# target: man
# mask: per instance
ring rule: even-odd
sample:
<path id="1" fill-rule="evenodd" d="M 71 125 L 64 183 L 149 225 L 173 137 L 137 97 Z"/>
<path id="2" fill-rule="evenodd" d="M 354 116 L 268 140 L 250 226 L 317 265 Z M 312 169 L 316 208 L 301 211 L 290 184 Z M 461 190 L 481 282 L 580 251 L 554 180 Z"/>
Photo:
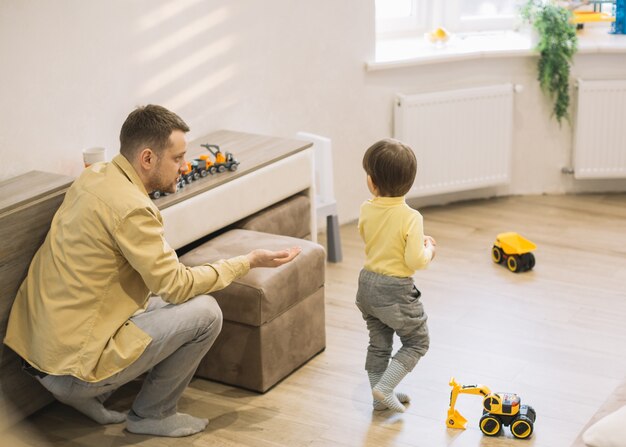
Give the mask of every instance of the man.
<path id="1" fill-rule="evenodd" d="M 13 305 L 4 342 L 22 357 L 25 370 L 36 377 L 58 400 L 75 408 L 101 424 L 126 422 L 129 432 L 175 437 L 191 435 L 207 428 L 208 420 L 177 412 L 177 403 L 203 357 L 221 330 L 222 314 L 214 298 L 206 294 L 223 288 L 255 267 L 276 267 L 291 261 L 300 251 L 299 247 L 281 251 L 255 250 L 246 255 L 197 267 L 187 267 L 179 263 L 175 251 L 165 242 L 161 215 L 147 194 L 154 190 L 175 192 L 177 180 L 185 163 L 187 125 L 175 114 L 160 106 L 148 105 L 132 112 L 123 124 L 120 135 L 120 153 L 109 163 L 98 163 L 86 169 L 70 188 L 53 220 L 47 237 L 34 257 Z M 106 409 L 103 403 L 114 390 L 146 372 L 148 373 L 128 415 Z"/>

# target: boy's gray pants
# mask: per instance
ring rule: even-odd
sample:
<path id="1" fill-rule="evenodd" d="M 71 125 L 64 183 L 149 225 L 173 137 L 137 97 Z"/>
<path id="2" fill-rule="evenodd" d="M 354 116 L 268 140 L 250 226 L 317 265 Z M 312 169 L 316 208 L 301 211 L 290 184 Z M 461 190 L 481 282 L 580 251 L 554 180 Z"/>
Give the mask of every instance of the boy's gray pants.
<path id="1" fill-rule="evenodd" d="M 420 301 L 420 293 L 414 284 L 412 278 L 400 278 L 383 275 L 362 269 L 360 273 L 356 300 L 356 304 L 361 311 L 368 328 L 370 337 L 365 366 L 366 371 L 376 373 L 385 371 L 391 357 L 394 332 L 399 336 L 402 346 L 393 357 L 403 365 L 407 371 L 412 371 L 419 360 L 427 351 L 429 347 L 429 336 L 427 324 L 427 316 Z"/>
<path id="2" fill-rule="evenodd" d="M 166 303 L 158 296 L 151 297 L 146 311 L 132 317 L 131 321 L 150 336 L 152 340 L 140 357 L 126 369 L 107 379 L 94 383 L 86 382 L 72 376 L 57 376 L 49 375 L 38 379 L 53 395 L 70 399 L 77 399 L 99 397 L 102 401 L 113 391 L 144 373 L 148 372 L 141 389 L 134 401 L 131 409 L 142 418 L 162 418 L 176 413 L 177 402 L 193 376 L 199 363 L 220 333 L 222 325 L 222 312 L 214 298 L 208 295 L 200 295 L 184 303 L 176 305 Z"/>

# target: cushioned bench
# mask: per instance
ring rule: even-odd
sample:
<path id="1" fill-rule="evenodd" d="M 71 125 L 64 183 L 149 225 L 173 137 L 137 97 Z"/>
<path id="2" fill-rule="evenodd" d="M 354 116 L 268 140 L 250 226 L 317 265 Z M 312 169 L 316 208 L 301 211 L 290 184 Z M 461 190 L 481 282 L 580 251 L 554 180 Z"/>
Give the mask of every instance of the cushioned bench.
<path id="1" fill-rule="evenodd" d="M 305 239 L 311 239 L 310 229 L 311 203 L 309 197 L 304 194 L 296 194 L 233 224 L 232 228 L 237 228 Z"/>
<path id="2" fill-rule="evenodd" d="M 207 355 L 202 361 L 197 372 L 198 376 L 261 392 L 265 392 L 316 354 L 325 349 L 324 279 L 325 257 L 324 249 L 316 243 L 296 238 L 253 231 L 236 229 L 227 232 L 212 239 L 179 258 L 184 264 L 192 266 L 247 253 L 256 248 L 281 249 L 297 246 L 302 247 L 302 253 L 293 261 L 276 269 L 257 268 L 222 291 L 213 293 L 223 311 L 224 321 L 222 332 Z"/>

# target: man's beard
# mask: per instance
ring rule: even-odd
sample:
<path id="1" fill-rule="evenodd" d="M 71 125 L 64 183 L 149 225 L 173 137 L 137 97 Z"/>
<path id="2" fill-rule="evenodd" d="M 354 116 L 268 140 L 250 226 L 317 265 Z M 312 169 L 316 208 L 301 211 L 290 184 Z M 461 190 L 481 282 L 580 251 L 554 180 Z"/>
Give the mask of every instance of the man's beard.
<path id="1" fill-rule="evenodd" d="M 161 177 L 156 177 L 150 181 L 151 190 L 149 192 L 158 190 L 162 192 L 173 193 L 177 190 L 178 177 L 173 181 L 168 181 Z"/>

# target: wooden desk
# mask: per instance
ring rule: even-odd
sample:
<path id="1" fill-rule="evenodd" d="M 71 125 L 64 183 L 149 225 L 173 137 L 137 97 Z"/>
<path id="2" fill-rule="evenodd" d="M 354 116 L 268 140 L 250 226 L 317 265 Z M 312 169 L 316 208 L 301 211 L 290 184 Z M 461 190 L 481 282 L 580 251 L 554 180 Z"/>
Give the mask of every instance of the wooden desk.
<path id="1" fill-rule="evenodd" d="M 311 236 L 315 242 L 317 233 L 314 203 L 314 173 L 312 144 L 308 142 L 225 130 L 221 130 L 189 142 L 186 160 L 191 160 L 207 152 L 200 144 L 217 144 L 223 153 L 230 151 L 240 163 L 237 171 L 218 173 L 196 180 L 176 193 L 155 200 L 164 219 L 165 237 L 171 246 L 177 249 L 299 192 L 305 191 L 311 199 Z"/>
<path id="2" fill-rule="evenodd" d="M 4 339 L 10 310 L 19 287 L 25 277 L 32 258 L 48 233 L 53 216 L 63 200 L 65 193 L 73 181 L 71 177 L 36 171 L 32 171 L 0 183 L 0 341 Z M 53 400 L 52 396 L 37 382 L 22 372 L 19 358 L 6 346 L 0 345 L 0 430 L 17 422 Z"/>

